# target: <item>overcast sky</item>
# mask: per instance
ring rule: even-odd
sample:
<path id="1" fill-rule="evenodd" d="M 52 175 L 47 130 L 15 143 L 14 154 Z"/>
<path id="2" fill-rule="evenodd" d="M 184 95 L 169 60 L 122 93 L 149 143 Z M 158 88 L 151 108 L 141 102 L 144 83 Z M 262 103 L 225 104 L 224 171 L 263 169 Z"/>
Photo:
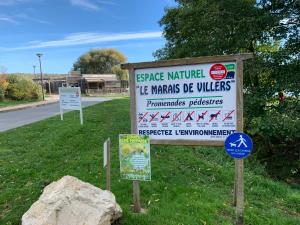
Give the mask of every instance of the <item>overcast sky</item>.
<path id="1" fill-rule="evenodd" d="M 0 0 L 0 27 L 1 31 L 0 40 L 0 66 L 5 66 L 9 73 L 16 72 L 22 72 L 33 73 L 33 66 L 38 64 L 36 53 L 40 52 L 44 54 L 43 59 L 43 67 L 45 73 L 67 73 L 72 67 L 73 62 L 83 53 L 92 48 L 116 48 L 122 52 L 127 56 L 129 62 L 133 62 L 153 60 L 153 52 L 163 46 L 165 41 L 162 35 L 162 29 L 159 25 L 158 22 L 163 15 L 165 7 L 175 6 L 174 0 Z"/>

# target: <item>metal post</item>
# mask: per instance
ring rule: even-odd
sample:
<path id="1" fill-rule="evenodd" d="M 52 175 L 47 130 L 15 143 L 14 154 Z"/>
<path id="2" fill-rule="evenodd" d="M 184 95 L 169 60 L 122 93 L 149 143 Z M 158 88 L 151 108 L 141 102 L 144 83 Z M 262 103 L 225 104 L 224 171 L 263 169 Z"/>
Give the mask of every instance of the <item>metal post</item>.
<path id="1" fill-rule="evenodd" d="M 41 60 L 41 56 L 44 54 L 38 53 L 37 52 L 38 59 L 39 57 L 40 71 L 40 77 L 42 89 L 43 102 L 45 99 L 44 91 L 43 82 L 43 76 L 42 71 Z"/>
<path id="2" fill-rule="evenodd" d="M 82 89 L 78 88 L 80 90 L 78 90 L 80 94 L 80 124 L 83 125 L 83 114 L 82 103 L 81 90 Z"/>
<path id="3" fill-rule="evenodd" d="M 34 74 L 34 78 L 36 78 L 36 74 L 35 70 L 36 66 L 34 65 L 33 64 Z"/>
<path id="4" fill-rule="evenodd" d="M 63 122 L 63 113 L 64 113 L 61 103 L 61 90 L 59 87 L 59 101 L 60 111 L 61 119 Z"/>
<path id="5" fill-rule="evenodd" d="M 80 110 L 80 124 L 83 125 L 83 116 L 82 107 Z"/>
<path id="6" fill-rule="evenodd" d="M 49 95 L 53 94 L 51 92 L 51 78 L 49 78 Z"/>

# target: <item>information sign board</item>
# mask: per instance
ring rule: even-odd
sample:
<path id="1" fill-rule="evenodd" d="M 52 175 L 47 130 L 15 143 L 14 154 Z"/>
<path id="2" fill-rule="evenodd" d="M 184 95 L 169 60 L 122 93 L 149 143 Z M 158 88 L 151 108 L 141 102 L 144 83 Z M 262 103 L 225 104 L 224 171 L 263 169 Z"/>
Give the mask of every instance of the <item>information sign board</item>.
<path id="1" fill-rule="evenodd" d="M 79 110 L 81 109 L 81 92 L 80 87 L 60 87 L 59 90 L 59 94 L 60 106 L 62 109 Z"/>
<path id="2" fill-rule="evenodd" d="M 80 112 L 80 123 L 83 124 L 83 115 L 81 101 L 81 91 L 80 87 L 60 87 L 59 90 L 59 96 L 60 108 L 61 120 L 63 120 L 63 111 L 64 109 L 69 110 L 79 110 Z"/>
<path id="3" fill-rule="evenodd" d="M 135 69 L 135 80 L 137 133 L 141 135 L 149 135 L 152 140 L 197 140 L 224 141 L 227 136 L 234 132 L 237 128 L 237 98 L 236 63 L 232 61 L 228 62 L 210 63 L 178 66 L 140 69 Z"/>

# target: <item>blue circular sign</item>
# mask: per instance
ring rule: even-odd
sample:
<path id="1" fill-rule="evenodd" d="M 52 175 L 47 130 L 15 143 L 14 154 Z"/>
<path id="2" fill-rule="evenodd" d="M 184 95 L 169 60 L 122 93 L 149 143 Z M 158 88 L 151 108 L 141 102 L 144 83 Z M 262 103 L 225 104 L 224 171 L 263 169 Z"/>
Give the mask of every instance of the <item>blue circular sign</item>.
<path id="1" fill-rule="evenodd" d="M 243 158 L 247 157 L 251 152 L 253 147 L 253 143 L 252 140 L 247 134 L 239 132 L 234 132 L 236 133 L 233 133 L 226 138 L 224 146 L 226 151 L 231 157 L 240 159 Z"/>

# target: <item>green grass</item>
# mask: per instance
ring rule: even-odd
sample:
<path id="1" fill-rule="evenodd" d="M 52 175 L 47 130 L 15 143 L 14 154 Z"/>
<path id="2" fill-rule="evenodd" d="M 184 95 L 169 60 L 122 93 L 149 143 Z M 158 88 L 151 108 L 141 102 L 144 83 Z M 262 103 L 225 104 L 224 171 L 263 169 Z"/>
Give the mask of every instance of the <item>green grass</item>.
<path id="1" fill-rule="evenodd" d="M 64 121 L 60 121 L 58 116 L 30 125 L 5 132 L 0 134 L 0 224 L 19 224 L 22 214 L 27 211 L 32 203 L 38 199 L 45 185 L 66 175 L 72 175 L 102 188 L 106 187 L 103 167 L 102 149 L 103 143 L 109 136 L 112 141 L 112 190 L 124 211 L 121 223 L 125 225 L 172 225 L 233 224 L 234 218 L 234 207 L 232 207 L 232 191 L 234 172 L 233 160 L 227 156 L 222 148 L 174 146 L 151 146 L 152 176 L 152 182 L 141 182 L 141 196 L 143 208 L 147 208 L 147 213 L 138 215 L 131 212 L 132 197 L 132 181 L 120 180 L 118 154 L 118 133 L 130 133 L 129 104 L 129 99 L 120 99 L 103 103 L 84 109 L 84 126 L 79 126 L 79 112 L 66 113 Z M 245 163 L 245 218 L 246 224 L 257 225 L 292 225 L 300 224 L 300 190 L 281 182 L 277 182 L 268 178 L 263 169 L 254 162 L 247 159 Z"/>
<path id="2" fill-rule="evenodd" d="M 20 101 L 14 100 L 3 100 L 5 101 L 0 101 L 0 108 L 11 106 L 13 106 L 17 105 L 31 103 L 39 101 L 37 100 L 18 100 Z"/>

